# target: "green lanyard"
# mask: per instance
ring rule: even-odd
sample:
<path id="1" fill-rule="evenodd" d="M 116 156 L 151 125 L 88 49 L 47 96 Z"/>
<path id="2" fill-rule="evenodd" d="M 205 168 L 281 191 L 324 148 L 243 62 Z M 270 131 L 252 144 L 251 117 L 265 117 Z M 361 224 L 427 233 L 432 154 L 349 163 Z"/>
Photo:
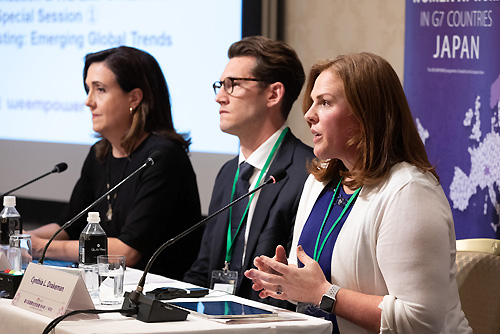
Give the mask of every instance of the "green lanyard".
<path id="1" fill-rule="evenodd" d="M 320 242 L 320 238 L 329 215 L 335 199 L 340 187 L 342 179 L 340 179 L 338 185 L 337 185 L 332 198 L 330 202 L 322 223 L 321 228 L 318 234 L 315 246 L 314 253 L 314 257 L 313 257 L 316 262 L 319 262 L 319 259 L 327 240 L 338 223 L 343 217 L 354 200 L 357 196 L 361 188 L 358 188 L 353 194 L 348 201 L 346 205 L 337 219 L 330 229 L 328 233 L 323 240 L 320 247 L 318 252 L 318 246 Z"/>
<path id="2" fill-rule="evenodd" d="M 249 209 L 251 203 L 254 197 L 255 193 L 251 195 L 249 200 L 234 237 L 231 236 L 232 207 L 230 207 L 229 216 L 229 222 L 227 234 L 226 255 L 225 260 L 226 264 L 230 262 L 232 257 L 234 242 L 239 232 L 245 217 Z M 264 176 L 268 169 L 271 161 L 289 129 L 287 126 L 282 132 L 273 147 L 269 155 L 259 176 L 254 189 L 258 187 L 263 176 Z M 239 165 L 233 182 L 231 197 L 231 203 L 234 197 L 236 185 L 239 175 Z"/>

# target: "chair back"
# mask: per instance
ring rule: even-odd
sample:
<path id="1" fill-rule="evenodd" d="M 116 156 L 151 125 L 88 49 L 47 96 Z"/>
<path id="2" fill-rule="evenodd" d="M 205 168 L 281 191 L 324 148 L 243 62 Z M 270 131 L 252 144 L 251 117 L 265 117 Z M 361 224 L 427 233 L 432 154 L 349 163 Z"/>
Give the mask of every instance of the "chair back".
<path id="1" fill-rule="evenodd" d="M 492 239 L 466 239 L 462 240 L 457 240 L 457 254 L 456 258 L 457 270 L 457 281 L 462 308 L 468 321 L 475 334 L 500 334 L 500 240 Z"/>

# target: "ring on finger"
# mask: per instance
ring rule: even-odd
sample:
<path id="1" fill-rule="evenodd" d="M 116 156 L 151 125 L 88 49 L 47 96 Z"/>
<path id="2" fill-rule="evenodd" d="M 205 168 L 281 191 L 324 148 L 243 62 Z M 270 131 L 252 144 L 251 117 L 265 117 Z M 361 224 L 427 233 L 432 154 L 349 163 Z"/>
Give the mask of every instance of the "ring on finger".
<path id="1" fill-rule="evenodd" d="M 280 285 L 278 285 L 276 293 L 279 295 L 281 295 L 283 293 L 282 286 Z"/>

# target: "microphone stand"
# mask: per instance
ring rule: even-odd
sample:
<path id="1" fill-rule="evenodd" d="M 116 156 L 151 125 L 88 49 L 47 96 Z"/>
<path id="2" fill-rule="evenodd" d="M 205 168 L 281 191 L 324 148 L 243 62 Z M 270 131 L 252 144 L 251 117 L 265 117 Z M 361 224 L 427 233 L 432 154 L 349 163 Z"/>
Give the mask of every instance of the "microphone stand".
<path id="1" fill-rule="evenodd" d="M 129 179 L 137 173 L 147 167 L 154 164 L 154 161 L 150 156 L 145 163 L 124 179 L 100 197 L 77 215 L 61 226 L 52 236 L 48 241 L 43 249 L 42 254 L 39 260 L 38 264 L 42 265 L 44 261 L 47 249 L 51 243 L 60 232 L 68 227 L 81 217 L 97 204 L 100 202 L 113 192 L 120 186 Z"/>
<path id="2" fill-rule="evenodd" d="M 43 178 L 53 173 L 60 173 L 66 170 L 67 166 L 65 163 L 61 163 L 57 165 L 56 165 L 53 170 L 42 175 L 18 187 L 8 191 L 0 195 L 0 197 L 2 197 L 10 194 L 26 186 Z"/>
<path id="3" fill-rule="evenodd" d="M 176 236 L 168 240 L 157 249 L 148 262 L 144 270 L 141 278 L 135 291 L 125 293 L 121 314 L 125 316 L 131 316 L 130 309 L 135 309 L 137 313 L 136 319 L 145 322 L 159 322 L 185 320 L 188 312 L 167 303 L 161 302 L 142 293 L 145 284 L 146 276 L 155 260 L 162 251 L 173 244 L 177 241 L 206 223 L 210 219 L 232 206 L 238 202 L 264 187 L 265 185 L 278 182 L 286 176 L 285 170 L 279 170 L 266 181 L 254 189 L 238 198 Z M 164 313 L 162 309 L 169 311 Z"/>

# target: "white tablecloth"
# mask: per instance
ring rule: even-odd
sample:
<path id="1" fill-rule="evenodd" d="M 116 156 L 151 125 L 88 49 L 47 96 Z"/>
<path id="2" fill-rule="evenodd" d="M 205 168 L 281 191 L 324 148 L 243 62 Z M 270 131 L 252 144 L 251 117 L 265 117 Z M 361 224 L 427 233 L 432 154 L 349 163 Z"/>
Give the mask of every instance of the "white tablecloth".
<path id="1" fill-rule="evenodd" d="M 74 320 L 70 317 L 60 323 L 55 330 L 56 334 L 120 333 L 124 334 L 131 333 L 222 333 L 236 333 L 240 334 L 253 333 L 263 334 L 268 333 L 312 333 L 331 334 L 331 322 L 277 308 L 264 304 L 215 291 L 213 291 L 203 299 L 206 300 L 231 300 L 277 312 L 279 316 L 271 318 L 236 320 L 225 321 L 221 320 L 209 320 L 190 313 L 185 321 L 154 323 L 145 323 L 132 318 L 122 316 L 118 313 L 101 314 L 100 319 L 84 320 Z M 19 333 L 23 334 L 42 333 L 43 330 L 52 319 L 11 305 L 11 299 L 0 299 L 0 333 L 11 334 Z M 149 291 L 155 288 L 165 286 L 182 287 L 193 287 L 189 284 L 168 279 L 161 276 L 148 274 L 144 291 Z M 125 274 L 124 291 L 134 291 L 142 272 L 128 267 Z M 121 307 L 100 306 L 98 300 L 94 300 L 97 308 L 108 309 Z M 192 297 L 189 301 L 196 301 Z"/>

